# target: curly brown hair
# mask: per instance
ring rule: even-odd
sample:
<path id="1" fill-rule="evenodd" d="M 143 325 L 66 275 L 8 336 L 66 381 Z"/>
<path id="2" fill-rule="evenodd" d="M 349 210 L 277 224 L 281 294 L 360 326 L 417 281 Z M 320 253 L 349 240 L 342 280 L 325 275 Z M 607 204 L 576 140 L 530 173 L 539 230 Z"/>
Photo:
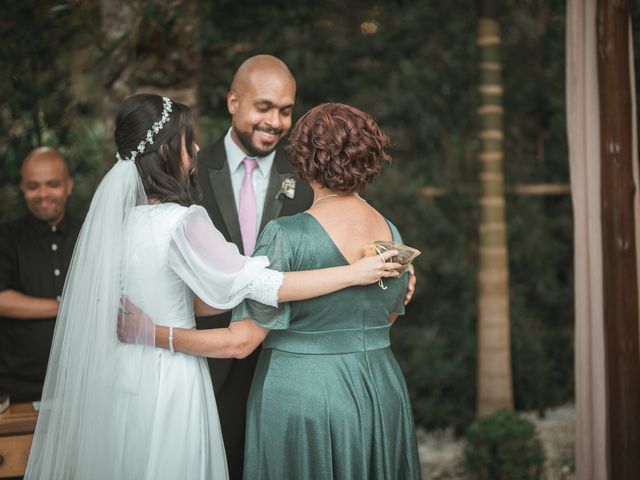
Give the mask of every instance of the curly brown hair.
<path id="1" fill-rule="evenodd" d="M 360 192 L 379 175 L 384 162 L 390 162 L 391 158 L 383 149 L 389 145 L 389 139 L 369 115 L 353 107 L 337 103 L 326 103 L 313 108 L 300 118 L 291 134 L 288 147 L 289 160 L 296 169 L 298 174 L 303 180 L 315 182 L 331 190 L 348 193 Z"/>

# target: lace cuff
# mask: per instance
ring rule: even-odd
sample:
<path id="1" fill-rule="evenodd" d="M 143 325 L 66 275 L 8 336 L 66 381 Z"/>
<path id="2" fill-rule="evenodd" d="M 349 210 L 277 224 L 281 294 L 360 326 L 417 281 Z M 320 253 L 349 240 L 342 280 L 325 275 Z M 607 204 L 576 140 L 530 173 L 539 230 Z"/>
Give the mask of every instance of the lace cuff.
<path id="1" fill-rule="evenodd" d="M 278 296 L 279 290 L 284 280 L 284 276 L 282 272 L 277 271 L 266 268 L 253 280 L 249 287 L 249 292 L 247 297 L 260 303 L 273 307 L 278 307 Z"/>

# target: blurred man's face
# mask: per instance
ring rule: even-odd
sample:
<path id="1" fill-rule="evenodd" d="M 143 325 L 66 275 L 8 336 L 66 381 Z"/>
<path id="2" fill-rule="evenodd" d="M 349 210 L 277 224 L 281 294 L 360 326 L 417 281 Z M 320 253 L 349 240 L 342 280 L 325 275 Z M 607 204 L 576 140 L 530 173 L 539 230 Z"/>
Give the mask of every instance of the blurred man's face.
<path id="1" fill-rule="evenodd" d="M 63 160 L 55 156 L 45 154 L 26 161 L 22 169 L 22 177 L 20 186 L 28 209 L 35 217 L 52 225 L 57 224 L 64 216 L 66 202 L 73 188 L 73 181 L 69 176 Z"/>
<path id="2" fill-rule="evenodd" d="M 290 130 L 292 121 L 292 112 L 295 96 L 295 82 L 288 76 L 271 73 L 260 74 L 256 71 L 239 92 L 231 91 L 228 96 L 228 109 L 232 116 L 232 138 L 248 156 L 257 157 L 263 157 L 271 153 Z"/>

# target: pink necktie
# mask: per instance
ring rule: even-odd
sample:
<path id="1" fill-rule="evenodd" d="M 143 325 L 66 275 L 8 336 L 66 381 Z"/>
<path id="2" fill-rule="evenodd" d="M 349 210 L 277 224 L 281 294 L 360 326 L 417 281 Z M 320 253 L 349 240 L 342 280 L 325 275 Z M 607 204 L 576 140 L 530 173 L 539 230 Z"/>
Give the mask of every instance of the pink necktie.
<path id="1" fill-rule="evenodd" d="M 243 161 L 245 173 L 241 186 L 239 208 L 239 220 L 242 239 L 244 250 L 244 254 L 248 256 L 252 254 L 255 248 L 257 236 L 257 213 L 256 198 L 252 180 L 252 176 L 253 172 L 257 166 L 257 160 L 246 157 Z"/>

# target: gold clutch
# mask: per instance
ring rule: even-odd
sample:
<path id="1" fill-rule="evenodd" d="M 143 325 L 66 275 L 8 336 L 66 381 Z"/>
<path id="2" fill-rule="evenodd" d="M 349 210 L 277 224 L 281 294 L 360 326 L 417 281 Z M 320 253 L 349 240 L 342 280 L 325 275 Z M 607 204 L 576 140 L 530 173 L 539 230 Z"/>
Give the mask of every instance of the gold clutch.
<path id="1" fill-rule="evenodd" d="M 402 267 L 397 270 L 402 274 L 410 266 L 412 262 L 421 252 L 416 249 L 403 244 L 392 241 L 375 241 L 372 243 L 364 246 L 363 250 L 364 256 L 371 256 L 381 254 L 390 250 L 398 250 L 399 254 L 387 261 L 396 262 L 402 264 Z"/>

